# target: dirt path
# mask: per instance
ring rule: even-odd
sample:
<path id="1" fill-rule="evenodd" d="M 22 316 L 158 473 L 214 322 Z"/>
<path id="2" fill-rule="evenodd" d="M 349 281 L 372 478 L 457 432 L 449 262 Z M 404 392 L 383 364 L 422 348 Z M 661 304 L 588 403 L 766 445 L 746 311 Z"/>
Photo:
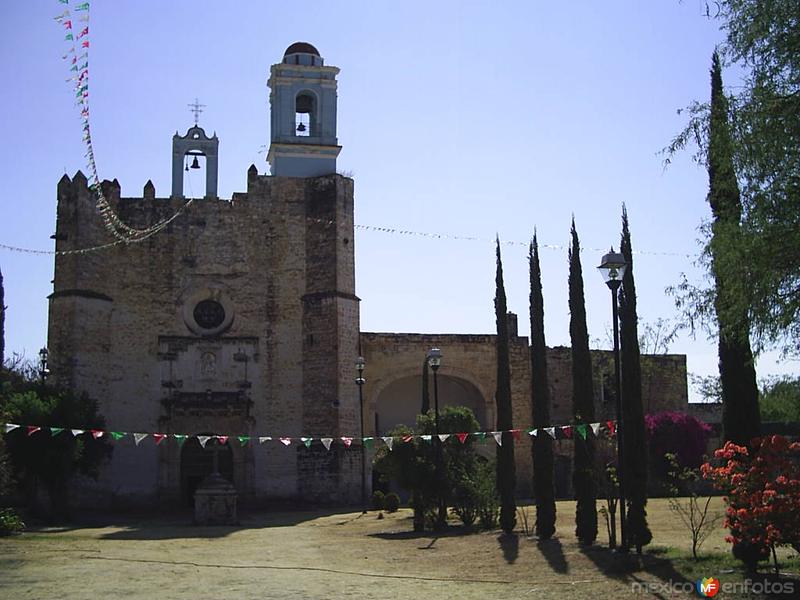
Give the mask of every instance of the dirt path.
<path id="1" fill-rule="evenodd" d="M 408 510 L 377 519 L 376 513 L 352 514 L 275 513 L 244 516 L 241 526 L 204 528 L 187 525 L 184 517 L 65 529 L 42 529 L 19 537 L 0 539 L 0 598 L 121 598 L 132 599 L 175 598 L 332 599 L 451 598 L 628 598 L 633 581 L 658 583 L 677 574 L 669 572 L 668 563 L 654 558 L 633 575 L 604 575 L 604 571 L 613 571 L 617 557 L 603 549 L 580 550 L 571 534 L 573 514 L 571 503 L 559 503 L 561 537 L 540 545 L 522 536 L 504 537 L 495 532 L 464 535 L 455 527 L 442 537 L 412 535 Z M 662 538 L 669 534 L 668 521 Z"/>

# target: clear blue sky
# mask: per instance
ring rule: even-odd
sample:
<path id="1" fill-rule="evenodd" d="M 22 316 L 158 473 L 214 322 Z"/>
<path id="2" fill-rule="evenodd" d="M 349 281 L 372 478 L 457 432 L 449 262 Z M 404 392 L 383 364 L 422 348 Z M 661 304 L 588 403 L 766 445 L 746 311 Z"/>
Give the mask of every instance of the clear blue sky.
<path id="1" fill-rule="evenodd" d="M 525 242 L 537 226 L 541 244 L 566 245 L 572 213 L 580 233 L 590 336 L 604 347 L 611 321 L 609 292 L 594 269 L 604 249 L 619 244 L 621 204 L 627 203 L 635 251 L 696 254 L 697 225 L 708 216 L 706 172 L 684 155 L 665 171 L 659 153 L 685 121 L 676 110 L 708 95 L 710 55 L 722 36 L 716 23 L 705 18 L 700 0 L 533 2 L 279 2 L 158 1 L 114 2 L 95 0 L 91 7 L 90 100 L 95 154 L 101 178 L 120 180 L 123 196 L 140 196 L 146 180 L 152 179 L 158 196 L 169 196 L 171 136 L 193 124 L 187 105 L 197 96 L 206 107 L 199 124 L 220 137 L 220 197 L 244 190 L 249 164 L 266 173 L 265 149 L 269 142 L 268 72 L 292 41 L 309 41 L 318 48 L 328 64 L 340 67 L 338 136 L 343 147 L 338 167 L 355 177 L 357 224 Z M 85 167 L 80 121 L 69 84 L 62 29 L 52 18 L 64 9 L 56 0 L 4 4 L 0 11 L 0 74 L 2 78 L 4 194 L 0 210 L 0 244 L 52 250 L 57 179 Z M 357 288 L 364 331 L 479 333 L 493 332 L 494 254 L 491 242 L 429 239 L 358 230 L 356 237 Z M 33 355 L 44 345 L 53 258 L 0 250 L 0 267 L 5 278 L 7 350 Z M 641 321 L 674 317 L 673 301 L 663 291 L 684 273 L 700 277 L 690 258 L 644 253 L 634 258 Z M 548 345 L 569 345 L 566 250 L 541 249 Z M 527 250 L 522 244 L 503 247 L 509 309 L 519 314 L 521 334 L 529 332 Z M 671 349 L 688 355 L 689 371 L 705 375 L 716 372 L 716 343 L 682 336 Z M 777 363 L 772 353 L 758 361 L 759 376 L 790 371 L 797 365 Z M 195 176 L 190 189 L 201 191 L 201 178 Z"/>

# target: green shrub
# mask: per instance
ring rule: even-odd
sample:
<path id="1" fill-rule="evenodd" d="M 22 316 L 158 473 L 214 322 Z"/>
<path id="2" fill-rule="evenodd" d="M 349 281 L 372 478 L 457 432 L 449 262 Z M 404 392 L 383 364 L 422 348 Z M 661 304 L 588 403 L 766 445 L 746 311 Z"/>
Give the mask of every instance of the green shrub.
<path id="1" fill-rule="evenodd" d="M 484 529 L 494 529 L 498 527 L 499 511 L 499 499 L 496 487 L 496 469 L 494 461 L 483 461 L 478 463 L 476 474 L 477 510 L 480 523 Z"/>
<path id="2" fill-rule="evenodd" d="M 7 536 L 24 531 L 25 525 L 15 511 L 9 507 L 5 509 L 0 509 L 0 536 Z"/>
<path id="3" fill-rule="evenodd" d="M 386 511 L 391 513 L 395 512 L 399 509 L 400 505 L 400 500 L 399 495 L 393 492 L 386 495 L 384 499 L 384 507 Z"/>
<path id="4" fill-rule="evenodd" d="M 371 506 L 373 510 L 384 510 L 384 502 L 385 496 L 383 492 L 379 490 L 375 490 L 372 494 L 371 501 Z"/>

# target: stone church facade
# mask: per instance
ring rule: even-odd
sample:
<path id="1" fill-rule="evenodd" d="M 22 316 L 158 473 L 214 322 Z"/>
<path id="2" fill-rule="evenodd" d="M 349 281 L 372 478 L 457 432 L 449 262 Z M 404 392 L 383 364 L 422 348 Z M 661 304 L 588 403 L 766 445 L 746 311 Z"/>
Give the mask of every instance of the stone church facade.
<path id="1" fill-rule="evenodd" d="M 439 374 L 443 404 L 471 405 L 484 428 L 494 429 L 494 336 L 361 333 L 359 323 L 359 298 L 355 296 L 353 179 L 337 174 L 336 67 L 327 66 L 314 46 L 300 42 L 289 47 L 280 63 L 272 66 L 269 80 L 271 112 L 270 175 L 261 175 L 253 165 L 247 172 L 247 190 L 226 200 L 216 197 L 218 140 L 196 125 L 173 139 L 172 194 L 159 198 L 149 181 L 140 197 L 122 197 L 118 181 L 102 182 L 103 193 L 125 223 L 141 228 L 173 215 L 184 206 L 183 173 L 190 158 L 205 157 L 206 194 L 145 242 L 118 245 L 101 251 L 56 255 L 54 289 L 50 297 L 48 342 L 52 382 L 95 397 L 111 431 L 231 436 L 217 451 L 220 472 L 234 483 L 243 503 L 261 504 L 272 501 L 358 503 L 362 488 L 362 447 L 335 443 L 327 451 L 318 438 L 382 434 L 398 423 L 410 421 L 418 409 L 420 369 L 426 350 L 436 345 L 446 354 Z M 83 484 L 84 502 L 114 506 L 188 503 L 197 484 L 211 471 L 210 453 L 193 438 L 180 445 L 170 436 L 158 445 L 151 439 L 136 446 L 129 436 L 115 444 L 113 456 L 96 481 Z M 72 179 L 64 175 L 57 187 L 56 251 L 78 250 L 110 241 L 85 178 L 79 171 Z M 679 409 L 687 404 L 685 357 L 654 357 L 653 402 L 661 408 Z M 512 345 L 515 427 L 530 425 L 530 364 L 527 338 L 515 336 Z M 550 350 L 555 422 L 569 422 L 569 367 L 562 348 Z M 531 476 L 529 442 L 524 439 L 518 451 L 520 495 L 529 494 Z M 366 359 L 363 412 L 360 405 L 354 365 L 360 351 Z M 276 436 L 314 437 L 314 443 L 282 445 Z M 609 370 L 604 353 L 595 353 L 598 377 Z M 367 491 L 372 482 L 368 451 L 363 469 Z M 274 440 L 258 444 L 257 436 L 275 436 Z M 250 436 L 250 443 L 235 442 L 236 436 Z M 598 408 L 604 410 L 601 381 Z"/>

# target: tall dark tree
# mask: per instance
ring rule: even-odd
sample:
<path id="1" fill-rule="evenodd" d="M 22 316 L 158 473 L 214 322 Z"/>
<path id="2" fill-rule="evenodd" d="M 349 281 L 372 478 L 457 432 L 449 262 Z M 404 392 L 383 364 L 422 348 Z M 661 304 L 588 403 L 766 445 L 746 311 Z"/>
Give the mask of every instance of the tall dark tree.
<path id="1" fill-rule="evenodd" d="M 516 511 L 515 496 L 516 478 L 513 435 L 509 432 L 513 427 L 511 393 L 508 318 L 506 295 L 504 288 L 502 264 L 499 239 L 498 237 L 496 248 L 496 257 L 497 261 L 495 307 L 497 335 L 497 385 L 496 394 L 497 416 L 497 430 L 502 431 L 501 444 L 497 450 L 497 487 L 501 503 L 500 524 L 503 531 L 510 534 L 516 525 Z"/>
<path id="2" fill-rule="evenodd" d="M 734 258 L 731 249 L 736 247 L 739 238 L 742 209 L 739 188 L 732 158 L 732 145 L 728 126 L 728 103 L 723 91 L 720 60 L 716 51 L 712 58 L 711 81 L 711 114 L 709 124 L 709 147 L 707 161 L 709 180 L 708 201 L 712 210 L 711 239 L 710 243 L 711 267 L 715 282 L 715 308 L 719 329 L 719 366 L 723 405 L 723 438 L 741 444 L 748 444 L 751 439 L 760 433 L 760 420 L 756 376 L 749 338 L 749 317 L 741 302 L 742 286 L 747 279 L 744 257 Z"/>
<path id="3" fill-rule="evenodd" d="M 571 246 L 568 253 L 569 263 L 569 296 L 572 375 L 572 398 L 573 414 L 576 425 L 574 440 L 573 487 L 576 500 L 576 536 L 581 544 L 589 545 L 593 543 L 597 536 L 596 484 L 594 478 L 594 448 L 592 439 L 588 436 L 584 437 L 578 433 L 577 425 L 581 425 L 584 433 L 586 425 L 594 420 L 594 398 L 592 368 L 587 327 L 579 241 L 573 217 L 571 229 Z"/>
<path id="4" fill-rule="evenodd" d="M 746 311 L 750 320 L 750 336 L 755 348 L 780 347 L 788 354 L 800 356 L 800 32 L 797 0 L 717 0 L 711 15 L 726 35 L 721 47 L 721 58 L 736 66 L 738 85 L 725 104 L 730 117 L 726 143 L 730 140 L 730 154 L 741 192 L 742 227 L 730 244 L 717 244 L 717 258 L 730 257 L 730 261 L 718 260 L 714 268 L 717 273 L 729 270 L 731 280 L 738 280 L 743 263 L 748 267 L 747 277 L 740 280 L 739 294 L 727 300 L 739 304 L 738 310 Z M 690 121 L 667 149 L 670 154 L 694 141 L 698 145 L 697 159 L 707 163 L 711 149 L 712 126 L 713 112 L 709 103 L 695 103 L 689 107 Z M 685 296 L 687 314 L 713 317 L 713 292 Z"/>
<path id="5" fill-rule="evenodd" d="M 421 401 L 421 409 L 420 414 L 426 415 L 430 409 L 429 379 L 429 367 L 427 355 L 423 361 L 422 374 Z"/>
<path id="6" fill-rule="evenodd" d="M 627 264 L 618 294 L 619 300 L 620 351 L 621 371 L 621 393 L 624 433 L 624 465 L 626 496 L 628 502 L 626 530 L 627 543 L 636 547 L 638 552 L 653 539 L 646 518 L 647 495 L 646 490 L 648 473 L 646 439 L 642 393 L 642 383 L 635 284 L 633 272 L 632 248 L 626 207 L 623 205 L 622 221 L 621 250 Z"/>
<path id="7" fill-rule="evenodd" d="M 4 289 L 2 272 L 0 269 L 0 372 L 2 371 L 4 363 L 5 335 L 5 314 L 4 293 Z M 2 377 L 0 374 L 0 381 Z"/>
<path id="8" fill-rule="evenodd" d="M 546 347 L 544 327 L 544 310 L 537 236 L 535 231 L 529 250 L 531 344 L 531 368 L 532 426 L 539 430 L 550 426 L 550 397 L 548 384 Z M 549 435 L 543 434 L 533 438 L 532 450 L 533 468 L 533 486 L 536 503 L 536 514 L 535 533 L 541 539 L 549 539 L 555 532 L 556 511 L 554 487 L 554 462 L 552 440 Z"/>

